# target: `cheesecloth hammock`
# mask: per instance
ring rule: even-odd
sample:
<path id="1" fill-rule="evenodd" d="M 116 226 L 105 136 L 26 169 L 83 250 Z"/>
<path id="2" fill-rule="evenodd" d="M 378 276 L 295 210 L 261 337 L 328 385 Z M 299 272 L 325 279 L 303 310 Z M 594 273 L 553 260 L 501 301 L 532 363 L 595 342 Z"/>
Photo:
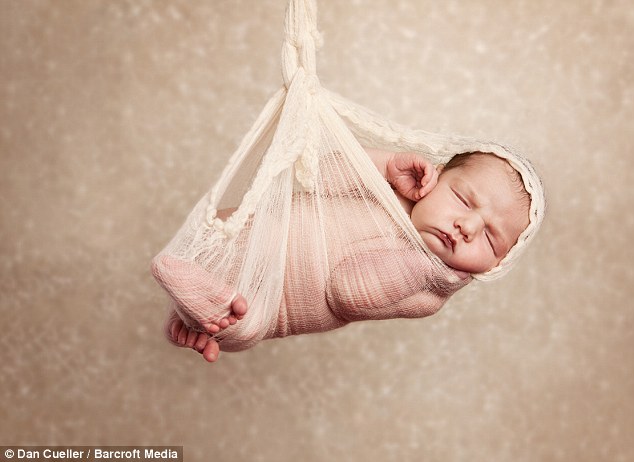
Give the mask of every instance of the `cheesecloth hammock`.
<path id="1" fill-rule="evenodd" d="M 355 320 L 427 316 L 437 311 L 451 294 L 468 283 L 428 250 L 386 180 L 375 167 L 362 146 L 421 154 L 436 164 L 442 164 L 458 153 L 480 151 L 494 154 L 507 160 L 519 173 L 530 196 L 530 224 L 502 262 L 492 270 L 471 277 L 487 282 L 506 273 L 541 225 L 545 205 L 541 182 L 529 163 L 510 148 L 499 144 L 452 135 L 441 135 L 402 127 L 321 87 L 316 74 L 315 53 L 321 39 L 316 27 L 316 8 L 314 0 L 290 0 L 286 13 L 282 61 L 283 86 L 273 95 L 229 161 L 218 181 L 194 208 L 177 234 L 153 261 L 153 273 L 172 298 L 171 306 L 188 326 L 201 330 L 201 322 L 227 317 L 232 298 L 239 292 L 246 298 L 250 310 L 241 321 L 215 335 L 223 351 L 243 350 L 266 338 L 334 329 Z"/>

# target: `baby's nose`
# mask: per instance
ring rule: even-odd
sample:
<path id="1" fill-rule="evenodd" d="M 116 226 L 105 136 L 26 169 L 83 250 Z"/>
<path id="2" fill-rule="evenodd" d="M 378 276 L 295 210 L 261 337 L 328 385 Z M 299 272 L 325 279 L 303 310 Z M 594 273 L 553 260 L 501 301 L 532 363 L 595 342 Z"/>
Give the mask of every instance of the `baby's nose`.
<path id="1" fill-rule="evenodd" d="M 470 242 L 473 238 L 475 236 L 483 230 L 484 226 L 484 222 L 480 216 L 476 213 L 470 213 L 457 222 L 457 226 L 467 242 Z"/>

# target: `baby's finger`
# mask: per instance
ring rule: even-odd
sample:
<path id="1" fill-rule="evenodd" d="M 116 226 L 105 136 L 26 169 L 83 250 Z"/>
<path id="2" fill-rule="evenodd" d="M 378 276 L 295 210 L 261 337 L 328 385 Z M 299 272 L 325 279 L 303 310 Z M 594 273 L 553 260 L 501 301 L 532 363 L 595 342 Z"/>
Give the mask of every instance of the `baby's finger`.
<path id="1" fill-rule="evenodd" d="M 396 189 L 404 196 L 409 200 L 416 201 L 420 199 L 418 195 L 418 185 L 415 179 L 410 181 L 399 184 Z"/>
<path id="2" fill-rule="evenodd" d="M 433 176 L 436 171 L 436 169 L 432 164 L 427 161 L 422 161 L 418 166 L 420 170 L 419 170 L 422 174 L 423 179 L 427 182 Z"/>
<path id="3" fill-rule="evenodd" d="M 435 168 L 434 168 L 432 173 L 427 181 L 423 182 L 423 186 L 419 189 L 418 193 L 419 193 L 421 198 L 425 196 L 427 194 L 436 186 L 438 179 L 438 174 Z"/>

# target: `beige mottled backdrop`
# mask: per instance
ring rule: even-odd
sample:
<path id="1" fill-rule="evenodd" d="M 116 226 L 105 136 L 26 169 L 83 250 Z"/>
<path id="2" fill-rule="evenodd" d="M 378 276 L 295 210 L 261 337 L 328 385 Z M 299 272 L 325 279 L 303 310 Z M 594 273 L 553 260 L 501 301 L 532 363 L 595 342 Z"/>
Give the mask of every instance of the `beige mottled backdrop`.
<path id="1" fill-rule="evenodd" d="M 549 216 L 534 246 L 506 280 L 467 287 L 433 318 L 356 324 L 332 333 L 265 342 L 249 352 L 225 355 L 210 367 L 193 351 L 169 347 L 161 333 L 165 297 L 148 272 L 149 261 L 174 233 L 198 198 L 207 190 L 269 96 L 281 85 L 280 49 L 285 0 L 0 0 L 0 414 L 0 444 L 183 444 L 187 461 L 634 461 L 634 350 L 633 191 L 634 5 L 627 1 L 543 1 L 321 0 L 319 22 L 326 43 L 317 58 L 322 84 L 402 123 L 434 131 L 453 132 L 510 142 L 527 152 L 543 174 L 549 198 Z"/>

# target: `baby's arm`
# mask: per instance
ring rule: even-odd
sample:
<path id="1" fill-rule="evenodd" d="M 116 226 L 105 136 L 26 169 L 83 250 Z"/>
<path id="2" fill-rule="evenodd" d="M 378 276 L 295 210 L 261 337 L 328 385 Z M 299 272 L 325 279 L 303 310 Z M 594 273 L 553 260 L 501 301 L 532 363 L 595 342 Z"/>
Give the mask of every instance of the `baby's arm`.
<path id="1" fill-rule="evenodd" d="M 434 165 L 423 157 L 414 153 L 408 152 L 395 152 L 383 151 L 371 148 L 365 148 L 368 155 L 379 171 L 393 187 L 398 192 L 411 201 L 418 201 L 433 189 L 437 183 L 438 173 Z"/>
<path id="2" fill-rule="evenodd" d="M 328 283 L 327 297 L 330 308 L 339 318 L 349 321 L 401 318 L 417 318 L 431 315 L 438 311 L 450 295 L 462 285 L 449 284 L 433 267 L 427 256 L 412 249 L 396 249 L 385 242 L 378 242 L 373 248 L 360 249 L 346 257 L 332 270 Z"/>

